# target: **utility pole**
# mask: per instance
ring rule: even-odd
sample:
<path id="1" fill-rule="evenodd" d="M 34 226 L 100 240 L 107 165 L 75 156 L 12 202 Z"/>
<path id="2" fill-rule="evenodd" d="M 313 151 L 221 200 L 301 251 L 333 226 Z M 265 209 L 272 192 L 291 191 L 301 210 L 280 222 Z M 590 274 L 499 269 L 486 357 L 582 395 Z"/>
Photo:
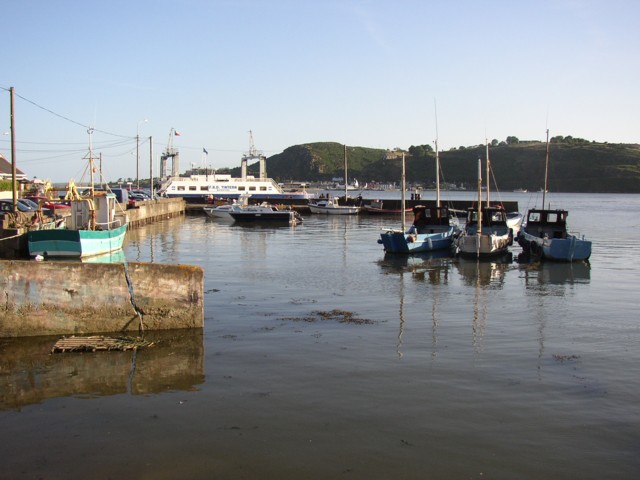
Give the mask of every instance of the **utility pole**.
<path id="1" fill-rule="evenodd" d="M 140 187 L 139 180 L 139 132 L 138 130 L 136 137 L 136 175 L 137 189 L 141 188 Z M 138 129 L 139 131 L 139 126 Z"/>
<path id="2" fill-rule="evenodd" d="M 151 199 L 154 199 L 154 194 L 153 175 L 153 150 L 152 146 L 153 144 L 152 140 L 152 136 L 149 136 L 149 140 L 150 170 L 150 193 Z"/>
<path id="3" fill-rule="evenodd" d="M 17 181 L 16 179 L 17 175 L 16 160 L 15 137 L 15 126 L 14 103 L 14 87 L 10 87 L 10 120 L 11 142 L 12 175 L 13 212 L 16 213 L 17 211 Z"/>
<path id="4" fill-rule="evenodd" d="M 139 153 L 139 132 L 140 124 L 143 123 L 147 123 L 149 119 L 143 119 L 145 120 L 138 121 L 137 124 L 136 145 L 136 179 L 137 187 L 138 191 L 140 189 L 139 174 L 139 158 L 140 160 Z"/>

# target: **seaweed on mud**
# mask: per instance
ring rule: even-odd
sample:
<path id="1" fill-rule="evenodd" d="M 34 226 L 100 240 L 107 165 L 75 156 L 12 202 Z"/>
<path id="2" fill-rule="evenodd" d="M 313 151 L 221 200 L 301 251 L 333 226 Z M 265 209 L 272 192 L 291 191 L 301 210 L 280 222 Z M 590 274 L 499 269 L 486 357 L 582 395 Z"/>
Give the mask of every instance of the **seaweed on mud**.
<path id="1" fill-rule="evenodd" d="M 341 323 L 361 325 L 366 324 L 374 324 L 375 322 L 369 319 L 360 318 L 353 312 L 338 309 L 334 309 L 330 311 L 313 311 L 310 316 L 298 317 L 288 317 L 282 318 L 282 320 L 295 321 L 302 321 L 310 323 L 319 321 L 332 320 Z"/>
<path id="2" fill-rule="evenodd" d="M 577 355 L 561 355 L 555 354 L 554 353 L 553 358 L 556 362 L 563 363 L 566 361 L 570 361 L 577 360 L 581 357 Z"/>

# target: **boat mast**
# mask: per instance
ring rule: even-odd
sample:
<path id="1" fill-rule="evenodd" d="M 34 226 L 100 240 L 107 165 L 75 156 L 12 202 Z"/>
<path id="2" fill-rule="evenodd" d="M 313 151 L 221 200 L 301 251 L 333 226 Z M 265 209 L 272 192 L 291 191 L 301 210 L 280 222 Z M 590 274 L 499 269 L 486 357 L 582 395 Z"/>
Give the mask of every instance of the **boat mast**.
<path id="1" fill-rule="evenodd" d="M 487 198 L 487 207 L 490 207 L 490 165 L 489 148 L 488 139 L 484 139 L 486 140 L 486 157 L 487 163 L 486 170 L 487 180 L 486 178 Z"/>
<path id="2" fill-rule="evenodd" d="M 93 195 L 94 191 L 94 168 L 92 150 L 92 134 L 94 129 L 91 126 L 87 131 L 87 132 L 89 136 L 89 158 L 90 180 L 90 185 L 91 195 Z"/>
<path id="3" fill-rule="evenodd" d="M 436 153 L 436 206 L 439 207 L 441 206 L 440 193 L 440 167 L 438 147 L 438 142 L 437 137 L 435 141 Z"/>
<path id="4" fill-rule="evenodd" d="M 405 154 L 403 151 L 402 158 L 402 166 L 401 189 L 401 224 L 402 232 L 406 231 L 405 207 L 406 203 L 406 169 L 405 158 Z"/>
<path id="5" fill-rule="evenodd" d="M 347 147 L 345 143 L 344 148 L 344 172 L 345 192 L 345 203 L 347 199 L 348 182 L 347 177 Z"/>
<path id="6" fill-rule="evenodd" d="M 437 109 L 434 98 L 435 119 L 436 133 L 435 145 L 436 161 L 436 206 L 439 207 L 441 206 L 440 195 L 440 164 L 439 160 L 438 139 L 438 130 L 437 113 Z"/>
<path id="7" fill-rule="evenodd" d="M 477 221 L 476 244 L 476 249 L 477 259 L 480 255 L 480 245 L 482 230 L 482 164 L 480 156 L 478 159 L 478 182 L 477 186 L 478 190 L 478 202 Z"/>
<path id="8" fill-rule="evenodd" d="M 89 230 L 96 230 L 96 216 L 94 190 L 94 168 L 92 148 L 92 134 L 94 130 L 91 126 L 87 131 L 89 138 L 89 158 L 90 180 L 90 193 L 91 197 L 90 204 L 90 210 L 91 216 L 89 224 Z"/>
<path id="9" fill-rule="evenodd" d="M 546 150 L 545 173 L 544 185 L 543 194 L 542 207 L 544 210 L 545 206 L 547 189 L 548 189 L 548 175 L 549 153 L 549 129 L 547 129 L 546 132 Z"/>

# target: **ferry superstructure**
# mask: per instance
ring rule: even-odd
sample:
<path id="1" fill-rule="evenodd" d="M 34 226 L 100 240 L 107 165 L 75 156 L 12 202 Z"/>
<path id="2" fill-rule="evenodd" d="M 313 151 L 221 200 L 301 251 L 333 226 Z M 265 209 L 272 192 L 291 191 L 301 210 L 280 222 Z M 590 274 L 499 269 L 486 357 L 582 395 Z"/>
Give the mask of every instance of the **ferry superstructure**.
<path id="1" fill-rule="evenodd" d="M 284 191 L 281 186 L 272 179 L 267 177 L 266 170 L 266 158 L 261 151 L 255 149 L 252 133 L 250 130 L 250 150 L 242 156 L 241 165 L 241 177 L 233 177 L 229 174 L 218 174 L 214 172 L 205 174 L 198 173 L 187 176 L 172 176 L 163 180 L 158 193 L 163 196 L 170 197 L 181 197 L 191 202 L 210 202 L 217 199 L 234 200 L 242 196 L 250 196 L 252 200 L 264 201 L 301 200 L 307 201 L 315 196 L 305 191 Z M 249 160 L 259 160 L 259 178 L 247 174 L 247 168 Z M 172 150 L 172 155 L 177 155 Z"/>
<path id="2" fill-rule="evenodd" d="M 226 199 L 230 200 L 237 199 L 243 195 L 250 195 L 252 200 L 267 200 L 271 201 L 289 199 L 308 200 L 314 196 L 305 191 L 285 192 L 272 178 L 255 178 L 249 175 L 242 178 L 233 177 L 228 174 L 212 174 L 208 175 L 192 175 L 188 177 L 171 177 L 161 186 L 160 194 L 167 197 L 182 197 L 190 201 L 210 201 L 216 199 Z"/>

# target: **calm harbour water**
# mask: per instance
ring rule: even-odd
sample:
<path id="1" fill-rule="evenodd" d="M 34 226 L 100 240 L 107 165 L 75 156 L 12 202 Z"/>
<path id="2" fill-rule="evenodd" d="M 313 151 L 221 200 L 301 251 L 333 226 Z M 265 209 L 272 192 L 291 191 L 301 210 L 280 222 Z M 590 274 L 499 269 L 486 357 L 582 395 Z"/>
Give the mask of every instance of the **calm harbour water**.
<path id="1" fill-rule="evenodd" d="M 551 205 L 569 209 L 569 227 L 594 241 L 590 265 L 525 265 L 515 262 L 519 247 L 512 247 L 514 262 L 483 263 L 432 257 L 388 258 L 376 242 L 382 227 L 399 226 L 399 219 L 364 215 L 339 217 L 307 216 L 299 227 L 241 226 L 196 215 L 173 219 L 130 231 L 124 248 L 128 261 L 193 264 L 205 268 L 205 331 L 156 333 L 157 347 L 130 353 L 48 355 L 53 339 L 0 340 L 0 424 L 5 438 L 0 447 L 0 478 L 309 479 L 473 479 L 632 479 L 640 475 L 640 320 L 639 316 L 640 248 L 633 238 L 640 236 L 640 195 L 553 195 Z M 508 193 L 503 200 L 518 200 L 521 212 L 533 206 L 538 194 Z M 471 192 L 450 192 L 444 198 L 474 198 Z M 369 198 L 395 195 L 366 192 Z"/>

